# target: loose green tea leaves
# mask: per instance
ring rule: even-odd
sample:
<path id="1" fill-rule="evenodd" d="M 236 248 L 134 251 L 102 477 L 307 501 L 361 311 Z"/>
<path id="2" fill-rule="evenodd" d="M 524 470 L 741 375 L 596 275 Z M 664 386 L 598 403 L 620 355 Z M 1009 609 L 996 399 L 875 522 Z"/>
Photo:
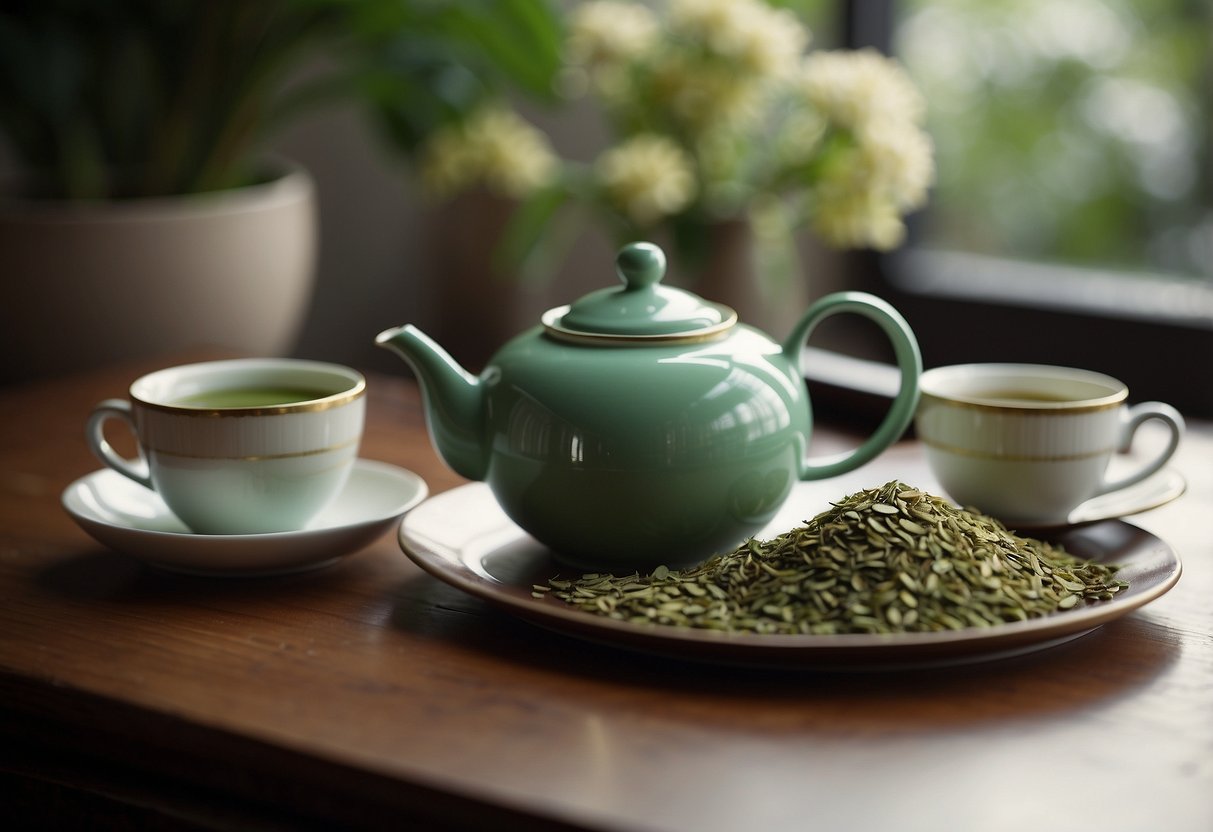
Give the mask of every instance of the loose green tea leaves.
<path id="1" fill-rule="evenodd" d="M 724 631 L 766 634 L 817 634 L 923 632 L 990 626 L 1040 617 L 1110 598 L 1128 584 L 1115 578 L 1117 567 L 1077 558 L 1058 546 L 1012 533 L 996 519 L 956 507 L 942 499 L 893 480 L 881 487 L 852 494 L 803 525 L 768 541 L 749 540 L 730 553 L 716 556 L 699 566 L 678 571 L 661 566 L 648 575 L 589 574 L 573 581 L 556 579 L 534 587 L 536 597 L 554 596 L 584 611 L 618 620 Z"/>

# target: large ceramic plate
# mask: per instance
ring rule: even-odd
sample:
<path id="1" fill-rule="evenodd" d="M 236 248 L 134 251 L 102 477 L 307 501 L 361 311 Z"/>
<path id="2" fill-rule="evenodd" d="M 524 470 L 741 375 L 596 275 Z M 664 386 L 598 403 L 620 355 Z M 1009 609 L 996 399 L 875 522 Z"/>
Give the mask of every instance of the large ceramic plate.
<path id="1" fill-rule="evenodd" d="M 398 534 L 403 551 L 424 570 L 443 581 L 535 623 L 574 636 L 608 644 L 688 659 L 767 666 L 838 667 L 897 667 L 988 659 L 1041 649 L 1081 636 L 1160 597 L 1180 579 L 1181 565 L 1176 553 L 1164 541 L 1130 524 L 1115 519 L 1065 530 L 1049 536 L 1078 556 L 1122 565 L 1118 575 L 1130 584 L 1112 600 L 1025 622 L 948 632 L 877 635 L 850 634 L 826 636 L 727 634 L 657 625 L 634 625 L 581 612 L 552 597 L 533 598 L 532 587 L 560 574 L 567 578 L 576 574 L 553 559 L 551 552 L 517 527 L 502 512 L 486 485 L 473 483 L 433 497 L 406 516 Z M 771 536 L 825 509 L 838 490 L 819 483 L 799 485 L 767 536 Z"/>

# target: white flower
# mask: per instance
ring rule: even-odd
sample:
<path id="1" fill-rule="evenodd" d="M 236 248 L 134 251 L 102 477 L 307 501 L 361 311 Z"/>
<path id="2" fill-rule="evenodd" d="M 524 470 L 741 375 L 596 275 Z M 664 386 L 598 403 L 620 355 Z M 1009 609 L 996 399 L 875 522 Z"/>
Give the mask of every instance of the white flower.
<path id="1" fill-rule="evenodd" d="M 653 69 L 653 89 L 657 98 L 684 125 L 694 132 L 721 127 L 738 127 L 750 122 L 761 112 L 762 96 L 754 83 L 725 66 L 696 63 L 677 53 L 673 53 L 657 61 Z"/>
<path id="2" fill-rule="evenodd" d="M 770 143 L 771 156 L 782 166 L 792 168 L 802 167 L 810 162 L 820 151 L 827 124 L 820 114 L 811 108 L 797 108 L 783 117 L 776 127 Z"/>
<path id="3" fill-rule="evenodd" d="M 671 32 L 703 45 L 711 53 L 734 63 L 737 69 L 749 73 L 774 76 L 790 72 L 798 63 L 802 52 L 809 42 L 810 34 L 791 10 L 774 8 L 759 0 L 671 0 L 669 7 L 669 19 Z"/>
<path id="4" fill-rule="evenodd" d="M 869 49 L 854 52 L 818 52 L 805 60 L 796 87 L 828 123 L 850 136 L 854 146 L 840 152 L 827 167 L 814 192 L 813 226 L 828 243 L 843 247 L 868 246 L 885 250 L 899 245 L 905 233 L 900 214 L 923 205 L 934 177 L 933 148 L 929 135 L 920 127 L 925 117 L 925 101 L 900 64 Z"/>
<path id="5" fill-rule="evenodd" d="M 827 244 L 842 248 L 871 247 L 880 250 L 892 250 L 904 240 L 905 228 L 896 206 L 890 201 L 870 192 L 859 191 L 844 187 L 822 187 L 817 191 L 811 223 L 814 229 Z"/>
<path id="6" fill-rule="evenodd" d="M 814 189 L 812 225 L 829 244 L 842 247 L 870 246 L 882 250 L 894 248 L 902 242 L 905 228 L 900 215 L 924 204 L 934 173 L 931 143 L 926 134 L 912 125 L 885 120 L 873 122 L 863 133 L 857 135 L 855 146 L 840 151 Z"/>
<path id="7" fill-rule="evenodd" d="M 605 152 L 595 163 L 595 172 L 599 183 L 610 202 L 637 226 L 648 226 L 682 210 L 695 198 L 696 190 L 692 159 L 678 145 L 660 135 L 640 134 Z"/>
<path id="8" fill-rule="evenodd" d="M 643 5 L 612 0 L 601 0 L 583 4 L 572 14 L 569 25 L 568 54 L 571 62 L 588 65 L 608 64 L 616 65 L 637 59 L 651 49 L 656 44 L 659 34 L 659 22 L 653 13 Z"/>
<path id="9" fill-rule="evenodd" d="M 925 103 L 921 94 L 901 65 L 869 48 L 853 52 L 835 51 L 815 52 L 804 60 L 798 79 L 798 87 L 811 103 L 831 122 L 854 131 L 862 131 L 868 122 L 878 119 L 920 125 L 925 117 Z"/>
<path id="10" fill-rule="evenodd" d="M 473 114 L 466 121 L 435 133 L 421 153 L 421 176 L 428 190 L 441 197 L 448 197 L 478 183 L 497 193 L 514 198 L 522 198 L 551 181 L 558 167 L 558 161 L 545 135 L 509 110 L 491 107 Z"/>
<path id="11" fill-rule="evenodd" d="M 859 164 L 868 182 L 866 189 L 882 192 L 903 212 L 920 207 L 925 203 L 928 190 L 934 179 L 933 148 L 930 138 L 926 133 L 908 124 L 887 119 L 870 121 L 859 135 Z"/>

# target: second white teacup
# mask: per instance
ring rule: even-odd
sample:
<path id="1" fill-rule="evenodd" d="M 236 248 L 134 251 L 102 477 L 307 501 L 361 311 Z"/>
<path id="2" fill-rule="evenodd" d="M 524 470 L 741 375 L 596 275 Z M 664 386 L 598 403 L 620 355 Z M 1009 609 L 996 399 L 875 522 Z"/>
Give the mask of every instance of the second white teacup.
<path id="1" fill-rule="evenodd" d="M 1010 524 L 1062 524 L 1077 506 L 1093 497 L 1126 488 L 1159 471 L 1173 455 L 1185 429 L 1182 417 L 1172 406 L 1156 401 L 1127 406 L 1128 387 L 1113 377 L 1085 370 L 1030 364 L 967 364 L 930 369 L 920 377 L 921 397 L 915 421 L 916 432 L 925 447 L 928 463 L 942 487 L 954 501 L 997 517 Z M 1128 451 L 1138 427 L 1148 420 L 1158 420 L 1169 428 L 1169 438 L 1162 450 L 1130 472 L 1112 480 L 1108 466 L 1116 450 Z"/>
<path id="2" fill-rule="evenodd" d="M 85 432 L 91 449 L 107 466 L 155 491 L 173 513 L 197 534 L 252 534 L 300 530 L 336 497 L 346 482 L 356 459 L 364 425 L 365 381 L 360 373 L 340 365 L 290 359 L 238 359 L 172 367 L 141 377 L 130 386 L 129 400 L 109 399 L 95 406 Z M 104 424 L 113 418 L 127 423 L 136 435 L 141 456 L 135 460 L 123 459 L 104 438 Z"/>

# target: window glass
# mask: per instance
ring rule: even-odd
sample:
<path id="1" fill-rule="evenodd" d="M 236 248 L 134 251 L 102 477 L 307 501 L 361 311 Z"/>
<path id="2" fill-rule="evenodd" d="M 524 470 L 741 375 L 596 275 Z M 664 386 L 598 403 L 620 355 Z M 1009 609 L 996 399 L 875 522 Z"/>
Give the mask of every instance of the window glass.
<path id="1" fill-rule="evenodd" d="M 1209 78 L 1213 33 L 1213 5 L 1203 0 L 903 0 L 892 45 L 930 101 L 929 128 L 937 144 L 938 179 L 929 208 L 918 220 L 919 242 L 926 247 L 1128 271 L 1213 279 L 1213 217 L 1209 133 L 1213 114 Z"/>

